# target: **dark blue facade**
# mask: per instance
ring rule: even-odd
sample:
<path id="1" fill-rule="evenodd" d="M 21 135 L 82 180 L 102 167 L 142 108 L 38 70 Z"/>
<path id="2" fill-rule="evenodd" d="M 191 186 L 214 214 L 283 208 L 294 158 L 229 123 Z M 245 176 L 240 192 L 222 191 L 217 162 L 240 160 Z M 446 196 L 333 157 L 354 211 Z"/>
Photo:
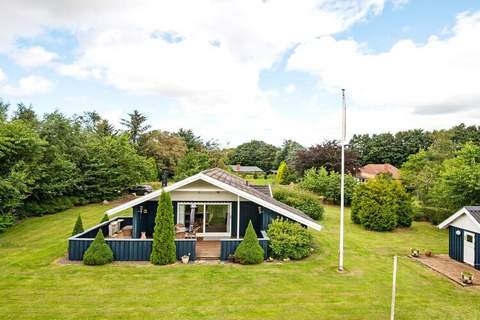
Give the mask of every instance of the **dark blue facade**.
<path id="1" fill-rule="evenodd" d="M 475 250 L 474 267 L 480 270 L 480 234 L 473 232 L 469 230 L 466 230 L 452 226 L 449 226 L 449 254 L 450 258 L 463 263 L 464 261 L 464 231 L 471 232 L 475 234 Z M 457 230 L 460 233 L 457 236 Z"/>

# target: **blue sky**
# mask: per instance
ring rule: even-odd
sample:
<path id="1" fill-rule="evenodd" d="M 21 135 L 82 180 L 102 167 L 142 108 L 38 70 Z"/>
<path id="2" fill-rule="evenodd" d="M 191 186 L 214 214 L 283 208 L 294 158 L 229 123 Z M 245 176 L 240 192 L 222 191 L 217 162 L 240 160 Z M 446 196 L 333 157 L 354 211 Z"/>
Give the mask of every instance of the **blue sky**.
<path id="1" fill-rule="evenodd" d="M 19 102 L 32 103 L 39 114 L 59 110 L 68 115 L 96 110 L 115 125 L 135 108 L 146 114 L 153 129 L 176 130 L 182 127 L 191 128 L 207 139 L 216 138 L 224 145 L 235 145 L 253 138 L 279 144 L 285 139 L 291 138 L 307 145 L 338 137 L 340 130 L 340 88 L 346 88 L 348 100 L 348 133 L 373 133 L 421 127 L 427 129 L 447 128 L 459 123 L 478 124 L 480 117 L 480 89 L 476 84 L 480 79 L 480 1 L 385 1 L 381 0 L 309 1 L 235 1 L 220 3 L 215 1 L 137 2 L 119 4 L 115 1 L 66 3 L 53 0 L 41 2 L 22 0 L 0 3 L 0 28 L 10 31 L 0 36 L 0 97 L 14 105 Z M 183 10 L 186 3 L 191 10 Z"/>

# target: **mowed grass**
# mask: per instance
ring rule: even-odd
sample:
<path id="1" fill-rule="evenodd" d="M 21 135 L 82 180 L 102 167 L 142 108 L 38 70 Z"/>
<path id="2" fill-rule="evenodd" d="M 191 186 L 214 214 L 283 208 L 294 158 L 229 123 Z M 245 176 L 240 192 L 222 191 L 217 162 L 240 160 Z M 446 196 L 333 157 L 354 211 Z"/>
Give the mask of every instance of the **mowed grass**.
<path id="1" fill-rule="evenodd" d="M 25 220 L 0 236 L 0 319 L 388 319 L 390 310 L 392 255 L 399 255 L 397 290 L 397 319 L 480 319 L 480 290 L 461 288 L 435 273 L 405 257 L 411 247 L 430 249 L 435 253 L 447 253 L 448 234 L 426 223 L 415 223 L 412 228 L 389 233 L 368 232 L 346 220 L 345 272 L 341 275 L 336 271 L 338 242 L 338 207 L 327 207 L 322 232 L 315 233 L 317 252 L 311 257 L 303 261 L 277 264 L 264 264 L 255 266 L 225 265 L 175 265 L 162 267 L 149 265 L 111 265 L 99 267 L 89 267 L 78 264 L 60 265 L 55 261 L 66 253 L 67 240 L 77 216 L 81 212 L 86 228 L 96 224 L 107 207 L 100 205 L 88 205 L 57 214 Z"/>

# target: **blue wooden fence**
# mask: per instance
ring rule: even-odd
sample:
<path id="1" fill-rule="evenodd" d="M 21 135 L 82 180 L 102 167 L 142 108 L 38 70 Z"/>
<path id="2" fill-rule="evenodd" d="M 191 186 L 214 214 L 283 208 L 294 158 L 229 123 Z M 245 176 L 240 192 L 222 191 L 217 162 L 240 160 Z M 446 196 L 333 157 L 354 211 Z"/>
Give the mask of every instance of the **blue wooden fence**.
<path id="1" fill-rule="evenodd" d="M 114 260 L 119 261 L 149 261 L 151 252 L 153 240 L 151 239 L 106 239 L 106 243 L 111 247 L 114 256 Z M 68 251 L 69 260 L 82 260 L 85 253 L 100 228 L 104 234 L 108 234 L 108 225 L 111 221 L 102 223 L 82 233 L 69 238 Z M 195 260 L 196 243 L 196 239 L 176 239 L 176 256 L 178 260 L 184 255 L 190 255 L 190 260 Z M 123 219 L 122 226 L 131 224 L 131 218 L 118 217 L 117 219 Z"/>

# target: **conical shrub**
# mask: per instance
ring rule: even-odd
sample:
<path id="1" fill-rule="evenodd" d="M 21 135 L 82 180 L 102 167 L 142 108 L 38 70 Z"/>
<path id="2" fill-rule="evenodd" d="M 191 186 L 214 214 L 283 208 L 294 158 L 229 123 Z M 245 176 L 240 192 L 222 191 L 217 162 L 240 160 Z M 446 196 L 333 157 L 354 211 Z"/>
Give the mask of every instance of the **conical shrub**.
<path id="1" fill-rule="evenodd" d="M 113 253 L 111 249 L 105 241 L 102 230 L 100 229 L 97 234 L 96 237 L 84 254 L 83 260 L 84 264 L 89 265 L 103 265 L 109 263 L 113 261 Z"/>
<path id="2" fill-rule="evenodd" d="M 152 264 L 162 265 L 171 264 L 176 261 L 176 256 L 175 235 L 173 213 L 173 207 L 170 194 L 166 192 L 162 192 L 157 209 L 153 238 L 152 251 L 150 258 Z"/>
<path id="3" fill-rule="evenodd" d="M 72 236 L 76 235 L 80 233 L 84 232 L 83 223 L 80 215 L 78 215 L 77 219 L 72 232 Z"/>
<path id="4" fill-rule="evenodd" d="M 107 214 L 104 214 L 100 222 L 101 223 L 105 222 L 110 220 Z"/>
<path id="5" fill-rule="evenodd" d="M 240 244 L 237 248 L 234 255 L 236 260 L 243 264 L 257 264 L 261 263 L 264 259 L 264 250 L 260 245 L 255 231 L 250 220 L 244 237 L 244 238 Z"/>

